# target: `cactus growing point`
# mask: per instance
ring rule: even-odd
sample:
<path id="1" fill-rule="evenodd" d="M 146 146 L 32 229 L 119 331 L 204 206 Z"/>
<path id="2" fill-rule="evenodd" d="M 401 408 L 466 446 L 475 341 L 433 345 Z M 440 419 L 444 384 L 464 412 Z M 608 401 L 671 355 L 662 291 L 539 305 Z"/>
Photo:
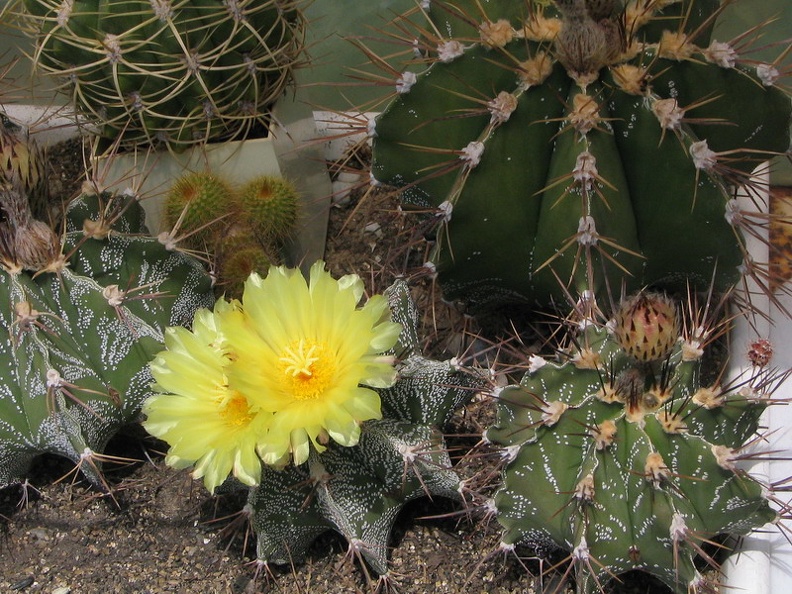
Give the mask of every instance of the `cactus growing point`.
<path id="1" fill-rule="evenodd" d="M 717 0 L 586 2 L 582 0 L 530 1 L 432 0 L 419 8 L 429 24 L 417 26 L 405 18 L 391 40 L 404 44 L 413 60 L 403 70 L 376 60 L 393 80 L 393 98 L 370 130 L 373 142 L 372 176 L 377 182 L 402 187 L 402 202 L 442 214 L 434 259 L 445 296 L 479 306 L 516 303 L 545 305 L 564 300 L 563 285 L 574 294 L 586 289 L 618 295 L 624 282 L 627 293 L 648 285 L 683 292 L 688 282 L 706 289 L 716 268 L 715 285 L 721 292 L 736 284 L 744 273 L 761 277 L 767 270 L 747 257 L 744 246 L 752 217 L 735 201 L 735 187 L 750 183 L 751 171 L 765 159 L 789 151 L 790 100 L 779 65 L 752 62 L 750 50 L 762 27 L 727 43 L 713 36 L 713 26 L 722 6 Z"/>

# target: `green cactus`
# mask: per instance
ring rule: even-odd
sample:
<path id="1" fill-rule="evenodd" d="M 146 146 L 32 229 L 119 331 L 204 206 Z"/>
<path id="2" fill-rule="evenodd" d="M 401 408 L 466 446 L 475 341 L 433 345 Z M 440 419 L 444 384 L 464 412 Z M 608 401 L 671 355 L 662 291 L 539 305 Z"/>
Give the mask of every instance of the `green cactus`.
<path id="1" fill-rule="evenodd" d="M 441 431 L 455 410 L 486 385 L 482 375 L 462 368 L 452 361 L 441 362 L 421 356 L 417 328 L 417 314 L 406 283 L 398 281 L 386 291 L 394 321 L 402 323 L 403 331 L 394 353 L 400 359 L 397 382 L 390 388 L 379 389 L 383 418 L 363 423 L 359 445 L 352 447 L 332 446 L 320 454 L 313 454 L 306 463 L 279 471 L 266 466 L 259 486 L 251 490 L 247 506 L 258 538 L 257 557 L 261 563 L 286 564 L 303 557 L 308 546 L 318 535 L 333 529 L 348 539 L 350 552 L 356 557 L 364 559 L 378 575 L 388 576 L 387 548 L 390 532 L 399 512 L 407 502 L 425 495 L 460 499 L 460 477 L 453 471 Z"/>
<path id="2" fill-rule="evenodd" d="M 165 217 L 166 223 L 184 237 L 182 241 L 190 248 L 203 251 L 213 248 L 220 233 L 219 228 L 223 218 L 233 213 L 234 190 L 226 180 L 210 171 L 186 173 L 175 180 L 165 195 Z"/>
<path id="3" fill-rule="evenodd" d="M 299 195 L 294 185 L 288 180 L 279 176 L 264 175 L 256 177 L 245 183 L 238 193 L 237 198 L 242 214 L 243 220 L 247 221 L 253 232 L 265 241 L 280 241 L 293 235 L 296 227 L 299 213 Z"/>
<path id="4" fill-rule="evenodd" d="M 608 580 L 634 568 L 654 575 L 677 592 L 709 592 L 695 561 L 715 562 L 703 550 L 715 536 L 729 534 L 743 535 L 777 518 L 767 499 L 771 496 L 762 484 L 740 468 L 741 449 L 757 432 L 759 421 L 777 377 L 765 367 L 754 366 L 752 374 L 730 381 L 720 375 L 713 385 L 702 377 L 702 358 L 706 345 L 718 331 L 688 319 L 680 341 L 674 341 L 678 328 L 672 302 L 644 295 L 628 301 L 610 324 L 598 323 L 590 313 L 579 317 L 580 330 L 573 347 L 562 351 L 559 363 L 535 356 L 520 384 L 506 387 L 497 396 L 497 423 L 486 431 L 486 439 L 505 448 L 506 466 L 493 505 L 503 529 L 502 545 L 507 551 L 522 543 L 543 551 L 566 550 L 578 592 L 600 591 Z"/>
<path id="5" fill-rule="evenodd" d="M 304 17 L 296 0 L 96 0 L 75 2 L 71 0 L 22 0 L 22 26 L 35 40 L 34 63 L 42 72 L 63 78 L 63 90 L 68 93 L 81 114 L 100 125 L 102 135 L 112 139 L 121 137 L 124 144 L 162 144 L 181 147 L 210 140 L 242 136 L 257 123 L 267 125 L 269 108 L 292 80 L 293 70 L 304 58 Z"/>
<path id="6" fill-rule="evenodd" d="M 254 271 L 265 277 L 270 267 L 276 264 L 270 252 L 264 248 L 256 238 L 248 236 L 245 241 L 231 241 L 231 246 L 224 244 L 217 265 L 217 287 L 227 299 L 240 299 L 243 293 L 244 283 Z"/>
<path id="7" fill-rule="evenodd" d="M 64 237 L 58 238 L 44 225 L 30 218 L 24 198 L 12 191 L 2 191 L 2 206 L 7 219 L 0 231 L 0 253 L 3 259 L 0 274 L 0 323 L 5 337 L 0 343 L 0 355 L 3 383 L 0 405 L 0 488 L 23 480 L 32 460 L 41 453 L 53 453 L 73 460 L 92 483 L 103 485 L 99 468 L 106 443 L 120 427 L 137 419 L 143 401 L 151 392 L 149 362 L 162 348 L 164 327 L 190 324 L 196 309 L 213 304 L 210 278 L 196 260 L 169 250 L 147 234 L 142 207 L 132 197 L 83 194 L 67 207 Z"/>
<path id="8" fill-rule="evenodd" d="M 592 2 L 584 1 L 435 0 L 421 9 L 431 22 L 416 27 L 405 19 L 393 39 L 408 44 L 413 64 L 403 71 L 379 61 L 395 81 L 396 94 L 372 127 L 374 181 L 403 188 L 402 201 L 408 205 L 436 210 L 440 224 L 434 259 L 445 295 L 478 306 L 514 303 L 547 305 L 584 289 L 631 292 L 647 285 L 683 291 L 688 283 L 705 288 L 716 268 L 715 289 L 726 290 L 746 274 L 761 276 L 767 271 L 744 255 L 744 232 L 752 219 L 734 200 L 734 188 L 747 182 L 752 171 L 761 161 L 789 149 L 790 100 L 774 65 L 751 62 L 751 42 L 760 29 L 727 44 L 711 36 L 721 5 L 718 0 Z"/>

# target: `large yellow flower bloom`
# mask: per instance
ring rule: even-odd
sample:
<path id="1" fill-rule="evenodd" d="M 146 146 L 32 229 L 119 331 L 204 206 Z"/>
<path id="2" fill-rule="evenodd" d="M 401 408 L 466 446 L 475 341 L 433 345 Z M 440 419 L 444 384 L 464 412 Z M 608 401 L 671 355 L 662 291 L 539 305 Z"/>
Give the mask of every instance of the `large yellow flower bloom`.
<path id="1" fill-rule="evenodd" d="M 252 486 L 258 484 L 261 472 L 261 463 L 256 453 L 257 439 L 266 432 L 266 425 L 273 416 L 230 385 L 225 371 L 233 356 L 233 351 L 217 332 L 216 316 L 233 311 L 235 306 L 219 300 L 213 312 L 201 310 L 196 313 L 192 332 L 180 327 L 165 329 L 165 351 L 160 352 L 150 366 L 156 382 L 154 388 L 163 393 L 149 397 L 142 408 L 147 417 L 144 426 L 149 433 L 168 442 L 170 449 L 166 457 L 166 463 L 177 468 L 194 466 L 193 477 L 204 479 L 205 486 L 213 492 L 231 473 L 242 482 Z"/>
<path id="2" fill-rule="evenodd" d="M 312 446 L 321 453 L 330 438 L 346 447 L 358 443 L 361 422 L 381 417 L 379 396 L 372 388 L 389 387 L 395 379 L 392 357 L 380 355 L 395 345 L 402 327 L 391 321 L 387 301 L 380 294 L 371 298 L 360 308 L 356 307 L 364 294 L 363 282 L 354 274 L 335 280 L 319 261 L 311 267 L 309 282 L 296 270 L 283 267 L 272 267 L 265 279 L 253 273 L 245 284 L 241 310 L 228 310 L 218 317 L 218 327 L 237 355 L 226 369 L 230 384 L 248 397 L 262 411 L 272 413 L 265 435 L 259 439 L 257 450 L 263 462 L 272 465 L 284 465 L 291 456 L 295 464 L 306 462 Z"/>
<path id="3" fill-rule="evenodd" d="M 358 309 L 364 291 L 361 279 L 352 274 L 335 281 L 319 261 L 311 267 L 309 283 L 297 270 L 273 266 L 265 279 L 254 273 L 246 283 L 241 303 L 218 300 L 213 313 L 203 309 L 196 314 L 192 331 L 182 328 L 166 329 L 165 348 L 151 364 L 157 392 L 144 403 L 145 429 L 171 446 L 165 462 L 180 469 L 194 466 L 193 477 L 202 478 L 211 492 L 231 474 L 245 484 L 258 485 L 261 473 L 261 461 L 274 466 L 305 463 L 312 447 L 321 453 L 330 439 L 348 447 L 358 443 L 361 422 L 381 417 L 379 396 L 372 388 L 389 387 L 395 379 L 393 358 L 380 354 L 394 347 L 402 327 L 391 321 L 386 298 L 375 295 Z"/>

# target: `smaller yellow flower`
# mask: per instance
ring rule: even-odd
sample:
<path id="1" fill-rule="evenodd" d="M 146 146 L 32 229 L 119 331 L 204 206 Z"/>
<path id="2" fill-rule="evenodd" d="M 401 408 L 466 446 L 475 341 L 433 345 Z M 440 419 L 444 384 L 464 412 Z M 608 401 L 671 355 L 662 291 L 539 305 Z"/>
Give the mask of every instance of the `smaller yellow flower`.
<path id="1" fill-rule="evenodd" d="M 234 357 L 233 351 L 218 332 L 215 323 L 217 314 L 235 311 L 237 306 L 218 300 L 214 313 L 204 309 L 196 313 L 192 331 L 182 328 L 167 328 L 165 335 L 165 351 L 161 352 L 150 365 L 156 383 L 154 388 L 162 392 L 147 399 L 142 408 L 148 419 L 142 424 L 149 433 L 166 441 L 170 446 L 165 463 L 177 468 L 194 466 L 193 477 L 203 479 L 208 490 L 213 492 L 231 473 L 243 483 L 251 486 L 259 484 L 262 463 L 256 453 L 257 439 L 264 434 L 272 414 L 262 410 L 245 395 L 229 384 L 225 370 Z"/>
<path id="2" fill-rule="evenodd" d="M 308 281 L 296 270 L 273 266 L 265 279 L 253 273 L 245 284 L 241 311 L 229 311 L 218 317 L 218 326 L 238 356 L 227 367 L 229 382 L 261 410 L 273 414 L 265 435 L 259 440 L 257 450 L 263 461 L 271 465 L 284 465 L 291 457 L 296 465 L 305 462 L 312 446 L 321 453 L 330 439 L 344 446 L 352 446 L 358 443 L 361 422 L 381 417 L 379 394 L 370 388 L 390 387 L 395 379 L 393 358 L 380 355 L 394 346 L 402 327 L 391 321 L 387 301 L 382 295 L 373 296 L 361 308 L 357 307 L 364 293 L 362 280 L 354 274 L 335 280 L 324 268 L 321 260 L 312 266 Z"/>

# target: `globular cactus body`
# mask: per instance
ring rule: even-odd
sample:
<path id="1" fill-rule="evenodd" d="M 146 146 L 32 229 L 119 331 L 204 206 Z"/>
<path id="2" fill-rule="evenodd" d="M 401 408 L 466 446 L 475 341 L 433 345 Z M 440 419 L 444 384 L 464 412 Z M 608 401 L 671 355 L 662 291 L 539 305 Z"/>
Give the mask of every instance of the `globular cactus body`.
<path id="1" fill-rule="evenodd" d="M 460 478 L 452 468 L 442 432 L 454 411 L 486 385 L 481 374 L 461 368 L 453 362 L 426 359 L 420 354 L 415 307 L 405 282 L 399 281 L 386 291 L 394 320 L 404 327 L 394 353 L 400 358 L 397 382 L 390 388 L 377 389 L 382 402 L 382 419 L 366 421 L 362 426 L 359 444 L 352 447 L 333 445 L 321 454 L 312 454 L 306 463 L 280 471 L 265 467 L 259 486 L 251 490 L 248 502 L 252 513 L 252 521 L 258 536 L 258 557 L 261 562 L 284 564 L 303 557 L 308 546 L 321 533 L 333 529 L 345 537 L 353 554 L 364 559 L 378 575 L 388 574 L 387 550 L 390 533 L 399 511 L 410 501 L 423 496 L 460 499 Z"/>
<path id="2" fill-rule="evenodd" d="M 397 78 L 397 96 L 374 122 L 372 175 L 378 182 L 403 187 L 403 202 L 422 208 L 436 208 L 442 219 L 434 258 L 446 297 L 479 305 L 511 303 L 545 304 L 564 295 L 558 279 L 574 293 L 584 287 L 599 291 L 607 284 L 617 294 L 624 280 L 628 292 L 650 284 L 683 290 L 688 280 L 705 287 L 715 272 L 715 288 L 725 289 L 740 279 L 745 221 L 732 193 L 762 160 L 789 149 L 790 99 L 777 82 L 780 75 L 773 65 L 752 63 L 732 46 L 709 38 L 720 3 L 709 1 L 660 2 L 628 1 L 623 11 L 613 3 L 554 2 L 493 2 L 485 3 L 454 0 L 427 3 L 431 25 L 421 28 L 414 49 L 429 67 L 417 74 L 407 70 Z"/>
<path id="3" fill-rule="evenodd" d="M 769 504 L 767 488 L 739 467 L 740 450 L 757 432 L 760 417 L 768 402 L 763 388 L 769 375 L 755 367 L 755 373 L 729 386 L 703 383 L 699 345 L 690 336 L 653 360 L 632 356 L 635 337 L 589 321 L 576 340 L 577 348 L 565 352 L 561 363 L 535 357 L 520 385 L 509 386 L 499 393 L 497 423 L 486 432 L 487 439 L 505 447 L 506 462 L 503 485 L 493 498 L 505 548 L 525 544 L 544 552 L 561 549 L 568 552 L 579 592 L 594 592 L 621 573 L 638 568 L 654 575 L 678 592 L 705 592 L 707 587 L 695 564 L 698 556 L 717 535 L 743 535 L 778 518 Z M 665 342 L 666 331 L 659 332 L 657 344 Z"/>
<path id="4" fill-rule="evenodd" d="M 161 350 L 165 326 L 190 324 L 195 311 L 212 303 L 211 279 L 196 260 L 169 250 L 147 234 L 140 205 L 130 198 L 83 195 L 72 202 L 66 214 L 67 231 L 53 253 L 67 254 L 67 259 L 54 255 L 49 270 L 30 271 L 8 266 L 7 260 L 0 274 L 0 323 L 5 337 L 0 343 L 0 366 L 4 378 L 0 403 L 0 487 L 24 480 L 31 460 L 43 453 L 59 454 L 74 461 L 94 484 L 101 484 L 97 461 L 110 437 L 122 426 L 137 420 L 143 400 L 151 393 L 148 362 Z M 107 216 L 115 212 L 111 226 Z"/>
<path id="5" fill-rule="evenodd" d="M 136 0 L 75 2 L 71 0 L 25 0 L 26 24 L 36 40 L 35 63 L 44 72 L 64 78 L 64 87 L 81 113 L 100 125 L 102 135 L 111 138 L 122 136 L 124 143 L 167 143 L 175 147 L 244 134 L 255 122 L 268 122 L 268 110 L 292 79 L 293 69 L 302 60 L 304 21 L 298 4 L 290 0 L 227 0 Z"/>

